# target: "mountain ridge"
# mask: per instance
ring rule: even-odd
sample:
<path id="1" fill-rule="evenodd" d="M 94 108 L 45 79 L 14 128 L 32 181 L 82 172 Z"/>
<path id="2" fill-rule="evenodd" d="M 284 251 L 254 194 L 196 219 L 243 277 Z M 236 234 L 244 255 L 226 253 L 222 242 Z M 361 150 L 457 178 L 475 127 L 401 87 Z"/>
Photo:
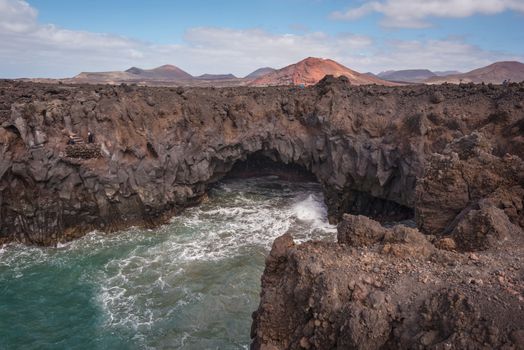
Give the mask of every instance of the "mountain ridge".
<path id="1" fill-rule="evenodd" d="M 245 76 L 245 78 L 252 79 L 260 77 L 273 72 L 277 70 L 276 69 L 271 67 L 262 67 Z"/>
<path id="2" fill-rule="evenodd" d="M 346 76 L 353 85 L 360 85 L 375 84 L 392 86 L 396 84 L 360 73 L 350 69 L 333 60 L 313 57 L 309 57 L 300 61 L 260 77 L 249 83 L 249 85 L 256 86 L 293 85 L 302 85 L 307 86 L 315 84 L 327 75 L 332 75 L 336 77 Z"/>
<path id="3" fill-rule="evenodd" d="M 379 73 L 377 76 L 378 78 L 389 81 L 404 82 L 417 83 L 422 82 L 427 79 L 436 76 L 435 73 L 427 69 L 410 69 L 408 70 L 388 71 Z"/>
<path id="4" fill-rule="evenodd" d="M 25 78 L 17 80 L 48 83 L 85 84 L 135 84 L 149 86 L 227 87 L 240 86 L 295 85 L 302 85 L 306 86 L 315 84 L 327 75 L 339 76 L 344 75 L 355 85 L 376 84 L 392 86 L 402 84 L 416 84 L 469 83 L 489 83 L 500 84 L 507 80 L 517 82 L 524 81 L 524 64 L 517 61 L 505 61 L 495 62 L 485 67 L 478 68 L 466 73 L 458 73 L 454 71 L 439 72 L 425 69 L 391 70 L 382 72 L 377 75 L 371 72 L 359 73 L 331 59 L 310 57 L 277 70 L 269 67 L 259 68 L 241 79 L 231 74 L 203 74 L 199 76 L 193 76 L 176 66 L 168 64 L 150 69 L 144 69 L 134 66 L 124 71 L 82 72 L 72 78 L 58 79 L 34 78 Z"/>
<path id="5" fill-rule="evenodd" d="M 517 82 L 524 81 L 524 63 L 516 61 L 499 61 L 484 67 L 478 68 L 465 73 L 448 75 L 448 76 L 430 78 L 424 82 L 430 84 L 455 83 L 455 84 L 462 83 L 487 83 L 500 84 L 506 81 L 513 81 Z"/>

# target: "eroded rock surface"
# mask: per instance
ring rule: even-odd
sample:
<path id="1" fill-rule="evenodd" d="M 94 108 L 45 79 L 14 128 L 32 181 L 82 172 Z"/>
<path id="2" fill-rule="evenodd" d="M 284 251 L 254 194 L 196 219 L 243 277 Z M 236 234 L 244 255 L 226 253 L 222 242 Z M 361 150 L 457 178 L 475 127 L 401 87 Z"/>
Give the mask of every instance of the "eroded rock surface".
<path id="1" fill-rule="evenodd" d="M 433 243 L 437 238 L 420 233 L 418 230 L 399 225 L 392 228 L 380 228 L 380 224 L 361 217 L 346 215 L 339 225 L 338 243 L 310 242 L 295 246 L 290 236 L 283 236 L 275 241 L 263 275 L 260 307 L 254 314 L 252 349 L 521 349 L 524 324 L 524 253 L 524 237 L 516 231 L 511 233 L 509 239 L 479 253 L 463 253 L 438 249 Z M 362 227 L 364 220 L 370 228 L 370 233 L 363 236 Z"/>
<path id="2" fill-rule="evenodd" d="M 278 250 L 279 260 L 267 263 L 263 278 L 260 308 L 255 312 L 252 333 L 253 349 L 522 349 L 524 328 L 524 168 L 519 135 L 514 138 L 515 144 L 501 145 L 495 135 L 501 126 L 480 123 L 477 130 L 452 139 L 435 152 L 426 155 L 423 175 L 418 179 L 414 204 L 418 229 L 398 225 L 388 228 L 367 217 L 344 214 L 338 226 L 337 243 L 310 242 L 295 246 L 289 237 L 284 248 L 276 241 L 273 250 Z M 521 119 L 511 122 L 505 117 L 489 117 L 493 121 L 504 121 L 503 135 L 517 135 L 521 130 Z"/>
<path id="3" fill-rule="evenodd" d="M 524 163 L 521 153 L 513 154 L 506 153 L 501 156 L 494 154 L 492 145 L 481 134 L 475 133 L 466 137 L 462 137 L 449 144 L 441 154 L 433 154 L 427 158 L 424 176 L 418 181 L 416 206 L 418 225 L 421 230 L 427 233 L 436 234 L 450 233 L 455 230 L 461 221 L 473 219 L 472 215 L 476 215 L 478 220 L 487 215 L 470 213 L 470 211 L 492 211 L 489 215 L 496 226 L 505 225 L 502 218 L 489 207 L 501 209 L 513 223 L 519 226 L 524 226 L 523 200 L 524 196 Z"/>
<path id="4" fill-rule="evenodd" d="M 280 162 L 300 165 L 312 172 L 323 186 L 331 219 L 336 222 L 344 212 L 360 213 L 387 222 L 411 217 L 417 210 L 421 227 L 431 233 L 440 234 L 459 213 L 471 203 L 464 180 L 455 178 L 452 186 L 428 188 L 439 196 L 434 200 L 415 191 L 418 180 L 427 172 L 425 165 L 433 153 L 442 153 L 451 142 L 477 132 L 485 138 L 495 154 L 508 153 L 522 157 L 524 146 L 521 102 L 524 95 L 524 86 L 516 84 L 504 87 L 463 85 L 434 87 L 424 86 L 394 87 L 367 86 L 353 87 L 346 80 L 327 77 L 316 86 L 304 89 L 289 87 L 257 88 L 150 88 L 131 86 L 76 86 L 36 84 L 8 81 L 0 81 L 0 242 L 15 240 L 36 244 L 52 244 L 77 237 L 92 229 L 113 230 L 133 225 L 153 225 L 185 207 L 197 203 L 209 186 L 227 173 L 236 162 L 258 152 Z M 66 141 L 72 133 L 86 141 L 88 130 L 95 134 L 95 151 L 75 153 L 67 152 Z M 521 217 L 522 205 L 517 201 L 503 210 L 512 221 Z M 454 192 L 449 201 L 445 199 L 450 190 Z"/>

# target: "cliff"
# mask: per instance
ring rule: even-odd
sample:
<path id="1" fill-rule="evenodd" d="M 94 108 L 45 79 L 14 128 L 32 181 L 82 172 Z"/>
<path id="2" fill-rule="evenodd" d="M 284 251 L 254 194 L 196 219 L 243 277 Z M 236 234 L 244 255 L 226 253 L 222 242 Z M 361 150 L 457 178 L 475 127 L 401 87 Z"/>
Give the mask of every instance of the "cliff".
<path id="1" fill-rule="evenodd" d="M 522 118 L 523 85 L 513 84 L 507 87 L 466 85 L 458 86 L 411 86 L 407 87 L 351 86 L 345 78 L 326 77 L 316 86 L 304 89 L 284 87 L 254 88 L 151 88 L 131 86 L 51 85 L 5 81 L 0 82 L 0 221 L 1 225 L 0 242 L 16 240 L 34 244 L 52 244 L 77 237 L 93 229 L 110 231 L 134 225 L 154 225 L 192 204 L 198 203 L 209 185 L 226 174 L 236 162 L 258 151 L 280 162 L 301 165 L 314 174 L 324 189 L 331 219 L 335 222 L 345 212 L 361 213 L 382 220 L 410 217 L 416 208 L 424 225 L 433 231 L 442 229 L 465 202 L 453 208 L 446 220 L 426 214 L 447 203 L 422 199 L 423 207 L 417 207 L 416 182 L 424 174 L 426 159 L 433 153 L 442 152 L 451 141 L 476 131 L 481 132 L 499 154 L 511 153 L 523 157 Z M 94 152 L 69 152 L 65 142 L 71 134 L 86 142 L 88 130 L 95 134 Z"/>
<path id="2" fill-rule="evenodd" d="M 253 349 L 301 349 L 490 348 L 517 349 L 524 343 L 522 258 L 524 242 L 524 84 L 501 86 L 468 84 L 433 86 L 351 86 L 346 78 L 327 77 L 314 86 L 306 88 L 275 87 L 261 88 L 151 88 L 131 86 L 54 85 L 0 81 L 0 242 L 18 241 L 30 244 L 51 245 L 78 237 L 93 229 L 111 231 L 135 225 L 156 225 L 205 197 L 207 188 L 246 158 L 263 156 L 308 170 L 322 184 L 331 220 L 339 222 L 337 243 L 309 242 L 296 246 L 289 234 L 277 239 L 266 262 L 259 309 L 253 314 Z M 394 221 L 414 217 L 419 229 L 400 226 L 385 228 L 376 221 Z M 86 144 L 89 132 L 94 133 L 94 142 Z"/>
<path id="3" fill-rule="evenodd" d="M 386 228 L 367 217 L 345 214 L 338 226 L 337 243 L 313 242 L 296 245 L 288 234 L 275 240 L 264 271 L 260 306 L 254 314 L 252 333 L 254 349 L 521 349 L 524 342 L 524 284 L 522 259 L 524 252 L 524 163 L 521 158 L 507 153 L 501 157 L 493 154 L 491 144 L 477 133 L 452 141 L 441 153 L 428 157 L 424 175 L 418 180 L 416 206 L 420 228 L 430 235 L 402 225 Z"/>

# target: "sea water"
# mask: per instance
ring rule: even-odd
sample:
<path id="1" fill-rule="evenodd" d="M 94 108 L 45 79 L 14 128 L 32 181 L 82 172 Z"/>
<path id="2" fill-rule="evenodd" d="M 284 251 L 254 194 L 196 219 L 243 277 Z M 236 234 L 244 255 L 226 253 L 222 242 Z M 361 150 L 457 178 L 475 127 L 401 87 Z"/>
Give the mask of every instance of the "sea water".
<path id="1" fill-rule="evenodd" d="M 261 278 L 265 259 L 275 238 L 287 232 L 291 233 L 297 242 L 313 239 L 335 240 L 335 227 L 329 224 L 320 186 L 315 183 L 282 181 L 275 177 L 223 180 L 210 191 L 209 200 L 197 207 L 187 209 L 168 224 L 153 230 L 133 229 L 113 234 L 91 233 L 81 239 L 53 248 L 29 247 L 17 244 L 0 247 L 0 349 L 248 349 L 250 341 L 251 313 L 258 308 Z"/>

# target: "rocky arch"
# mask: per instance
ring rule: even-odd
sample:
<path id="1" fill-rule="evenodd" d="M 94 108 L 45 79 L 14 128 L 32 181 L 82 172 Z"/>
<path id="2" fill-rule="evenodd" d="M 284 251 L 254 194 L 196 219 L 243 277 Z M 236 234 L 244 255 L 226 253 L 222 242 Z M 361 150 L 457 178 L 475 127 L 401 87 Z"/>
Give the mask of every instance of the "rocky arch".
<path id="1" fill-rule="evenodd" d="M 280 160 L 277 153 L 270 151 L 265 151 L 261 150 L 247 155 L 244 159 L 237 160 L 232 167 L 230 171 L 226 173 L 224 177 L 229 178 L 236 178 L 238 179 L 265 176 L 276 176 L 285 181 L 308 181 L 319 182 L 315 175 L 302 165 L 295 163 L 285 163 Z"/>
<path id="2" fill-rule="evenodd" d="M 368 144 L 364 145 L 349 138 L 340 137 L 332 138 L 322 134 L 309 133 L 293 138 L 270 137 L 264 138 L 251 138 L 242 143 L 209 151 L 202 161 L 191 164 L 182 173 L 178 173 L 179 178 L 198 179 L 202 180 L 192 184 L 195 189 L 205 191 L 211 184 L 234 171 L 237 164 L 262 157 L 269 161 L 265 166 L 284 171 L 294 171 L 296 175 L 308 176 L 322 184 L 330 220 L 336 223 L 344 212 L 367 215 L 380 221 L 396 221 L 414 218 L 414 213 L 411 198 L 415 183 L 395 164 L 387 169 L 386 160 L 391 154 L 378 147 Z M 397 154 L 393 157 L 398 160 Z"/>

